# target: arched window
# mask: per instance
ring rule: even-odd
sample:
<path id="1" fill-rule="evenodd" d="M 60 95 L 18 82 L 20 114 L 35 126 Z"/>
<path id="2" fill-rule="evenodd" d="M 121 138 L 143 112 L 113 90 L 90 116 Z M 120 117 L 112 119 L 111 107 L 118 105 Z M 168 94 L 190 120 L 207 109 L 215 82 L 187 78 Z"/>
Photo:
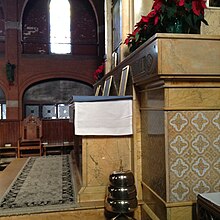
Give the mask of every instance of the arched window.
<path id="1" fill-rule="evenodd" d="M 70 8 L 70 4 L 68 0 L 51 0 L 50 3 L 50 12 L 49 10 L 50 16 L 50 51 L 51 53 L 62 54 L 66 54 L 71 53 L 71 38 L 70 25 L 71 15 Z"/>
<path id="2" fill-rule="evenodd" d="M 0 87 L 0 121 L 2 119 L 6 119 L 6 104 L 5 95 L 2 89 Z"/>

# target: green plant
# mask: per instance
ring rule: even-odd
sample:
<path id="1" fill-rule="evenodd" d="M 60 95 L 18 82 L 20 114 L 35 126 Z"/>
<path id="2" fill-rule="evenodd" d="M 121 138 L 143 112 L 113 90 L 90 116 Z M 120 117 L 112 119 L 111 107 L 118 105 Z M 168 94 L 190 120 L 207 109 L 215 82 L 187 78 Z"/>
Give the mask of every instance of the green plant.
<path id="1" fill-rule="evenodd" d="M 151 12 L 146 16 L 142 16 L 141 20 L 135 25 L 135 29 L 132 34 L 129 34 L 124 43 L 128 45 L 131 51 L 133 51 L 146 41 L 148 39 L 156 33 L 199 33 L 200 29 L 201 21 L 207 25 L 208 25 L 207 21 L 204 18 L 204 10 L 206 7 L 206 0 L 154 0 Z"/>

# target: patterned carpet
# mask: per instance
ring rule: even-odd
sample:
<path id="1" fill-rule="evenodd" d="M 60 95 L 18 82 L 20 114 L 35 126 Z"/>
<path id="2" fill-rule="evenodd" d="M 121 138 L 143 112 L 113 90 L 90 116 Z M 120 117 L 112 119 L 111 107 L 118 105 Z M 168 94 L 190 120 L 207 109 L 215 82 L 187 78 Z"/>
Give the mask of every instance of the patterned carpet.
<path id="1" fill-rule="evenodd" d="M 42 212 L 49 211 L 53 211 L 68 210 L 76 207 L 73 179 L 72 174 L 71 157 L 68 155 L 57 155 L 55 156 L 33 157 L 29 158 L 23 168 L 18 175 L 2 198 L 0 198 L 0 216 L 11 215 L 26 214 Z"/>

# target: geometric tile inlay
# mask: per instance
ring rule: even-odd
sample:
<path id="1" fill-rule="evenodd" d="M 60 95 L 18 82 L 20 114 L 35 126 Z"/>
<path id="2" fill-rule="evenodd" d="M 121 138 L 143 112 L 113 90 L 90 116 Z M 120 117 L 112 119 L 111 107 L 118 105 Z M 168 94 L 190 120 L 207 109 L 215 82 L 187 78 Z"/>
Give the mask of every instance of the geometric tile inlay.
<path id="1" fill-rule="evenodd" d="M 171 167 L 171 169 L 178 177 L 182 177 L 186 172 L 189 168 L 189 166 L 180 158 L 178 158 Z"/>
<path id="2" fill-rule="evenodd" d="M 175 114 L 173 118 L 170 120 L 170 124 L 174 127 L 176 131 L 181 131 L 188 123 L 187 118 L 186 118 L 180 113 L 176 113 L 178 114 Z"/>
<path id="3" fill-rule="evenodd" d="M 182 154 L 184 150 L 188 147 L 188 143 L 181 135 L 177 135 L 173 141 L 171 141 L 170 145 L 173 150 L 176 150 L 174 151 L 178 154 Z"/>
<path id="4" fill-rule="evenodd" d="M 204 182 L 206 181 L 200 180 L 199 180 L 197 184 L 196 184 L 194 188 L 193 186 L 193 191 L 195 194 L 202 193 L 206 193 L 210 191 L 210 187 Z"/>
<path id="5" fill-rule="evenodd" d="M 173 195 L 176 199 L 178 201 L 182 201 L 187 194 L 188 194 L 189 190 L 187 186 L 181 181 L 179 181 L 171 191 Z"/>
<path id="6" fill-rule="evenodd" d="M 201 131 L 205 128 L 209 121 L 205 116 L 203 113 L 199 112 L 192 120 L 192 124 L 196 127 L 198 131 Z"/>
<path id="7" fill-rule="evenodd" d="M 203 135 L 199 135 L 194 139 L 196 140 L 192 141 L 192 146 L 197 152 L 201 154 L 201 153 L 205 153 L 204 152 L 209 145 L 209 143 L 207 139 Z"/>
<path id="8" fill-rule="evenodd" d="M 213 167 L 219 174 L 219 179 L 220 177 L 220 157 L 216 162 L 216 164 L 215 162 Z"/>
<path id="9" fill-rule="evenodd" d="M 212 121 L 215 126 L 220 130 L 220 111 L 213 119 Z"/>
<path id="10" fill-rule="evenodd" d="M 220 192 L 220 181 L 219 179 L 214 187 L 214 191 L 216 192 Z"/>
<path id="11" fill-rule="evenodd" d="M 39 106 L 37 105 L 26 105 L 25 110 L 25 115 L 26 117 L 30 115 L 31 114 L 37 117 L 39 117 Z"/>
<path id="12" fill-rule="evenodd" d="M 165 143 L 167 151 L 167 155 L 166 159 L 168 168 L 167 171 L 167 197 L 169 202 L 186 201 L 196 200 L 197 193 L 208 192 L 213 192 L 220 191 L 220 115 L 220 110 L 212 111 L 165 111 L 165 118 L 167 118 L 166 129 Z"/>
<path id="13" fill-rule="evenodd" d="M 192 166 L 192 168 L 198 175 L 199 176 L 204 176 L 204 175 L 210 167 L 209 163 L 204 160 L 203 158 L 199 158 Z"/>
<path id="14" fill-rule="evenodd" d="M 56 113 L 56 106 L 54 105 L 43 105 L 42 110 L 42 114 L 43 118 L 46 118 L 53 119 L 57 118 Z"/>
<path id="15" fill-rule="evenodd" d="M 69 106 L 64 104 L 58 104 L 57 108 L 58 106 L 58 118 L 61 119 L 65 119 L 69 118 Z"/>
<path id="16" fill-rule="evenodd" d="M 218 150 L 219 153 L 220 151 L 220 134 L 213 142 L 213 146 Z"/>

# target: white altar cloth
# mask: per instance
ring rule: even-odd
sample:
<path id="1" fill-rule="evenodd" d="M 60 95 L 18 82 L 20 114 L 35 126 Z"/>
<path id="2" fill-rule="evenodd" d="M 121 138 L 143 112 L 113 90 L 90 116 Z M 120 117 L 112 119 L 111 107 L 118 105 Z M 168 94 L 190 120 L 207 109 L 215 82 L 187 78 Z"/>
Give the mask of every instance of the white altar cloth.
<path id="1" fill-rule="evenodd" d="M 115 136 L 122 135 L 130 135 L 133 133 L 132 128 L 132 102 L 131 98 L 127 99 L 122 99 L 110 100 L 112 99 L 104 100 L 101 99 L 97 101 L 74 101 L 75 113 L 74 119 L 75 129 L 75 135 L 111 135 Z"/>

